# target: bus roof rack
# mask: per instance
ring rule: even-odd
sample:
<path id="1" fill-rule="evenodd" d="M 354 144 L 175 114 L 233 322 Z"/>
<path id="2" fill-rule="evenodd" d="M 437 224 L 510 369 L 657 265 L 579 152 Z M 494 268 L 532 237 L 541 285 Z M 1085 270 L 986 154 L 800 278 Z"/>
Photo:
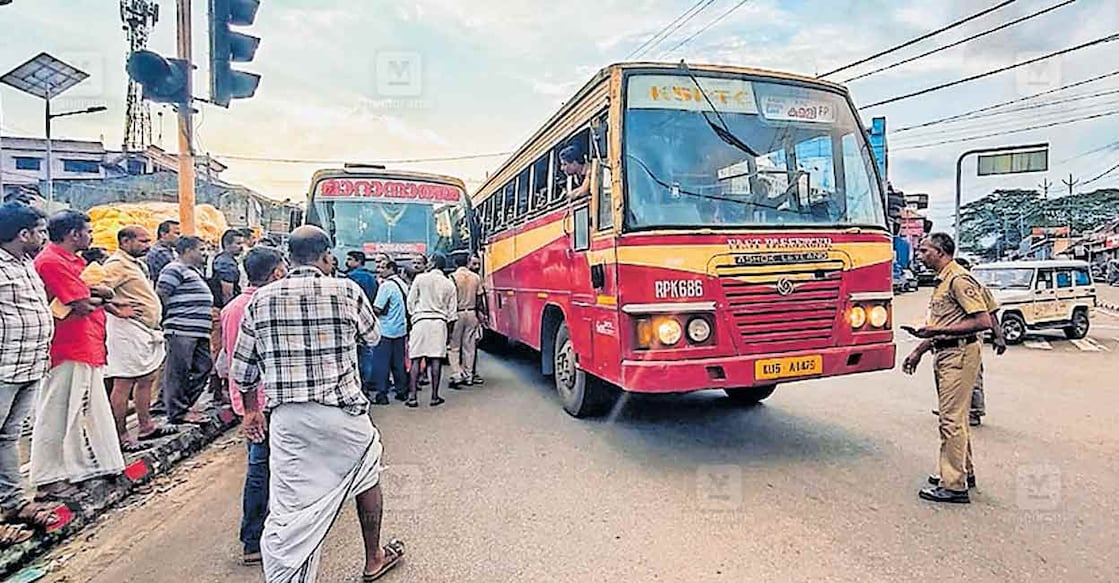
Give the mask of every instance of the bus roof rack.
<path id="1" fill-rule="evenodd" d="M 382 164 L 362 163 L 345 163 L 344 168 L 348 170 L 351 169 L 372 169 L 385 170 L 386 166 Z"/>

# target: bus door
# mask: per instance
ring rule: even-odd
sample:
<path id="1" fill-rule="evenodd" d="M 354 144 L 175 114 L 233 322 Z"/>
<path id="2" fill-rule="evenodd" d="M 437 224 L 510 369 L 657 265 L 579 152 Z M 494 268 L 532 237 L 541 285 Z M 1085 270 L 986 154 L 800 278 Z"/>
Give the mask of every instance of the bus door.
<path id="1" fill-rule="evenodd" d="M 619 291 L 616 253 L 614 184 L 608 156 L 607 120 L 605 114 L 592 125 L 591 140 L 591 219 L 590 249 L 588 253 L 589 277 L 594 296 L 591 320 L 592 348 L 594 356 L 593 365 L 588 368 L 598 376 L 615 382 L 620 381 L 621 339 L 622 326 L 619 319 L 618 304 Z"/>

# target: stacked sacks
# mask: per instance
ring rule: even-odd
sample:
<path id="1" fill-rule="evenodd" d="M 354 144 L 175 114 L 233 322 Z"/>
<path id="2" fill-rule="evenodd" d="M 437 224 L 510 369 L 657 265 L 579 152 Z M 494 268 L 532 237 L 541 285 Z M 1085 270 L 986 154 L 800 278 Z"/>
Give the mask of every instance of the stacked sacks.
<path id="1" fill-rule="evenodd" d="M 155 202 L 147 203 L 126 203 L 103 205 L 91 208 L 88 212 L 93 225 L 93 246 L 104 248 L 111 253 L 117 249 L 117 233 L 123 226 L 138 225 L 145 227 L 155 238 L 158 225 L 165 220 L 179 220 L 179 211 L 177 203 Z M 229 228 L 225 217 L 212 205 L 203 204 L 195 207 L 195 216 L 197 235 L 215 246 L 219 244 L 222 233 Z"/>

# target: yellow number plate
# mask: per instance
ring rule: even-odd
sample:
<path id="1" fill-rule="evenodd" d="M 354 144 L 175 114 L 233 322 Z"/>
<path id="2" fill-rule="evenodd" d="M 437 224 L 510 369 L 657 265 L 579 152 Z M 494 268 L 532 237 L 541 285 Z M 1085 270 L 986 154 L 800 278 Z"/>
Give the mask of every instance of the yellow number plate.
<path id="1" fill-rule="evenodd" d="M 759 360 L 755 364 L 755 380 L 769 380 L 816 375 L 823 373 L 822 356 L 818 355 L 804 356 L 779 358 Z"/>

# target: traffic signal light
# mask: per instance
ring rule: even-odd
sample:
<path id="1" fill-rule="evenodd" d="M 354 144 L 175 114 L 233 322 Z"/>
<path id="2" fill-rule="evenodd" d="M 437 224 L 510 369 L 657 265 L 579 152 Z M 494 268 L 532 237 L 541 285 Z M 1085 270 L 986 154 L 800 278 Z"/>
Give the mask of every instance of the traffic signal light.
<path id="1" fill-rule="evenodd" d="M 211 101 L 217 105 L 228 107 L 232 99 L 250 98 L 254 95 L 261 77 L 255 74 L 232 69 L 231 62 L 252 62 L 261 39 L 232 30 L 230 26 L 248 26 L 253 24 L 260 3 L 259 0 L 210 0 L 211 81 Z"/>
<path id="2" fill-rule="evenodd" d="M 127 63 L 127 71 L 130 78 L 142 86 L 144 99 L 155 102 L 184 105 L 189 104 L 191 97 L 188 92 L 188 78 L 190 67 L 186 60 L 168 59 L 154 52 L 146 50 L 132 52 Z"/>

